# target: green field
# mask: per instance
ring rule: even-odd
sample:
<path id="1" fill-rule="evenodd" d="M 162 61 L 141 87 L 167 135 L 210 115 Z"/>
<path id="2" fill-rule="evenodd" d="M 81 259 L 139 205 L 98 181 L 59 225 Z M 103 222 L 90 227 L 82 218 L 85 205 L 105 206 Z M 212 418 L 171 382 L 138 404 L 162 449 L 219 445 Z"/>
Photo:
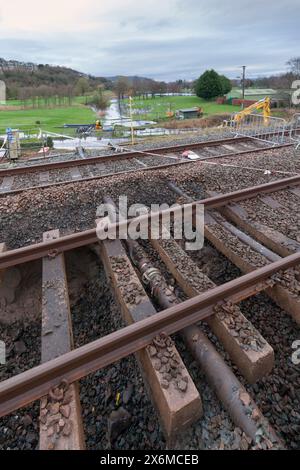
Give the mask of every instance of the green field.
<path id="1" fill-rule="evenodd" d="M 35 102 L 34 108 L 39 109 L 37 108 L 58 107 L 58 99 L 55 97 L 48 97 L 47 100 L 43 98 L 39 98 L 39 105 Z M 15 99 L 11 99 L 6 102 L 6 105 L 9 106 L 24 107 L 33 108 L 33 103 L 32 99 L 25 100 Z M 87 100 L 91 98 L 91 95 L 87 95 L 83 96 L 73 96 L 71 99 L 71 105 L 86 104 Z M 68 97 L 64 97 L 65 106 L 68 106 Z"/>
<path id="2" fill-rule="evenodd" d="M 95 113 L 89 107 L 82 105 L 86 97 L 75 97 L 73 106 L 57 107 L 44 107 L 29 109 L 21 109 L 0 111 L 0 134 L 4 134 L 7 127 L 26 130 L 40 128 L 44 130 L 59 133 L 68 133 L 68 131 L 63 129 L 63 124 L 83 124 L 94 123 L 97 117 Z M 139 119 L 158 120 L 166 118 L 167 111 L 175 111 L 179 109 L 193 107 L 197 106 L 202 108 L 205 116 L 215 114 L 232 113 L 238 111 L 239 107 L 228 105 L 219 105 L 212 101 L 206 101 L 195 96 L 166 96 L 142 100 L 140 99 L 134 99 L 133 104 L 133 108 L 145 111 L 140 114 L 135 114 L 135 118 Z M 21 102 L 16 100 L 14 101 L 8 101 L 7 105 L 21 106 Z M 123 101 L 128 103 L 128 99 Z"/>
<path id="3" fill-rule="evenodd" d="M 0 133 L 3 134 L 8 127 L 15 128 L 23 128 L 30 129 L 41 128 L 53 132 L 60 133 L 64 133 L 64 129 L 58 129 L 65 124 L 77 124 L 75 123 L 85 124 L 94 123 L 96 119 L 96 114 L 88 107 L 80 105 L 75 105 L 70 107 L 44 108 L 39 109 L 0 111 Z M 41 124 L 36 124 L 38 120 Z"/>
<path id="4" fill-rule="evenodd" d="M 141 119 L 158 120 L 166 117 L 166 114 L 169 110 L 174 112 L 179 109 L 195 107 L 202 107 L 205 116 L 216 114 L 231 113 L 239 111 L 240 107 L 226 104 L 222 105 L 217 104 L 215 101 L 207 101 L 195 96 L 164 96 L 162 97 L 158 97 L 145 99 L 133 98 L 133 104 L 132 102 L 134 118 Z M 141 114 L 134 112 L 136 110 L 142 110 Z M 128 100 L 124 100 L 124 103 L 128 103 Z"/>

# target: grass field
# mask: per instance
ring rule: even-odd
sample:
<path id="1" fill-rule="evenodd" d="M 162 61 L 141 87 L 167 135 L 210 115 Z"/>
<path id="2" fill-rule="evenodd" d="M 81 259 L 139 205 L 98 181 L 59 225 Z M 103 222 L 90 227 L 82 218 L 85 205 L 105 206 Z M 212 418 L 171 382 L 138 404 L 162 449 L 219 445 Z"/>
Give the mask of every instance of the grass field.
<path id="1" fill-rule="evenodd" d="M 6 105 L 9 106 L 23 107 L 25 106 L 26 108 L 33 107 L 33 104 L 32 99 L 25 100 L 15 99 L 9 99 L 11 100 L 7 100 Z M 57 104 L 58 101 L 54 98 L 51 97 L 47 99 L 47 101 L 43 98 L 39 98 L 39 105 L 38 107 L 35 103 L 35 108 L 41 107 L 40 108 L 48 107 L 56 104 Z M 81 104 L 85 104 L 85 101 L 86 97 L 82 96 L 81 96 L 72 97 L 72 105 Z M 66 98 L 65 98 L 65 104 L 67 107 L 68 103 L 68 99 Z"/>
<path id="2" fill-rule="evenodd" d="M 24 107 L 24 104 L 27 108 L 32 107 L 33 103 L 32 104 L 32 99 L 25 100 L 13 99 L 9 99 L 11 100 L 7 100 L 6 105 L 9 106 Z M 58 105 L 58 99 L 54 97 L 51 97 L 46 100 L 42 98 L 39 98 L 39 106 L 35 105 L 35 108 L 46 108 L 50 106 L 57 107 Z M 71 101 L 72 106 L 75 105 L 81 104 L 85 105 L 87 101 L 91 98 L 92 95 L 86 95 L 84 96 L 73 96 L 71 99 L 72 103 Z M 68 99 L 69 98 L 65 97 L 65 106 L 68 106 Z M 103 92 L 109 97 L 111 96 L 111 92 Z"/>
<path id="3" fill-rule="evenodd" d="M 90 108 L 83 105 L 86 97 L 75 97 L 73 106 L 57 107 L 50 108 L 20 109 L 21 101 L 8 101 L 7 105 L 19 107 L 14 110 L 8 110 L 0 111 L 0 134 L 4 134 L 7 128 L 32 129 L 39 128 L 53 132 L 62 133 L 68 133 L 62 128 L 64 124 L 86 124 L 95 122 L 96 115 Z M 138 119 L 158 120 L 166 118 L 166 112 L 170 110 L 175 111 L 178 109 L 194 107 L 203 107 L 205 117 L 214 114 L 232 113 L 239 110 L 239 107 L 228 105 L 219 105 L 212 101 L 206 101 L 194 96 L 163 96 L 144 100 L 134 99 L 133 106 L 135 110 L 139 109 L 142 113 L 138 113 L 134 116 Z M 38 120 L 41 123 L 37 124 Z"/>
<path id="4" fill-rule="evenodd" d="M 22 129 L 22 127 L 27 129 L 32 128 L 41 128 L 53 132 L 64 133 L 64 129 L 58 129 L 65 124 L 74 124 L 78 123 L 83 124 L 94 123 L 96 118 L 95 113 L 90 108 L 80 105 L 75 105 L 70 107 L 49 108 L 9 111 L 0 111 L 0 134 L 4 134 L 7 127 Z M 36 124 L 38 120 L 41 124 Z"/>
<path id="5" fill-rule="evenodd" d="M 231 113 L 239 111 L 240 107 L 225 104 L 221 106 L 214 101 L 207 101 L 197 97 L 198 96 L 162 96 L 164 97 L 159 97 L 144 99 L 133 98 L 133 112 L 139 109 L 139 113 L 134 113 L 135 118 L 154 120 L 158 120 L 166 117 L 166 114 L 169 110 L 174 112 L 179 109 L 195 107 L 202 107 L 205 116 L 216 114 Z M 128 103 L 128 100 L 124 100 L 125 103 Z"/>

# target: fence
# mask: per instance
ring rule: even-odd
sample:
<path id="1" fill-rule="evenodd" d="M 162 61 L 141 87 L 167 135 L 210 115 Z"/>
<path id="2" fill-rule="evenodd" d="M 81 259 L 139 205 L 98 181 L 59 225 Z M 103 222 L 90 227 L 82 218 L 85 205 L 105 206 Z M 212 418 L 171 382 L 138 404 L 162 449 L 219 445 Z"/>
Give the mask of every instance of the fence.
<path id="1" fill-rule="evenodd" d="M 58 134 L 46 131 L 42 131 L 39 127 L 32 128 L 27 126 L 16 129 L 6 129 L 3 133 L 3 127 L 0 131 L 3 134 L 0 134 L 0 164 L 5 163 L 19 159 L 24 157 L 25 159 L 29 158 L 32 160 L 46 158 L 50 153 L 53 143 L 53 139 L 71 140 L 74 144 L 74 150 L 77 146 L 81 147 L 81 141 L 77 138 L 62 134 Z M 63 153 L 72 152 L 72 148 L 70 149 L 66 148 Z M 52 151 L 51 156 L 56 156 Z"/>
<path id="2" fill-rule="evenodd" d="M 298 113 L 294 115 L 292 121 L 291 120 L 290 134 L 290 138 L 296 145 L 295 144 L 295 149 L 298 150 L 300 149 L 300 113 Z"/>
<path id="3" fill-rule="evenodd" d="M 235 134 L 235 136 L 242 136 L 249 137 L 275 145 L 279 145 L 284 142 L 285 132 L 287 129 L 287 123 L 284 119 L 275 117 L 270 117 L 266 118 L 260 114 L 250 114 L 239 121 L 235 121 L 232 119 L 230 124 L 231 128 L 231 132 Z"/>

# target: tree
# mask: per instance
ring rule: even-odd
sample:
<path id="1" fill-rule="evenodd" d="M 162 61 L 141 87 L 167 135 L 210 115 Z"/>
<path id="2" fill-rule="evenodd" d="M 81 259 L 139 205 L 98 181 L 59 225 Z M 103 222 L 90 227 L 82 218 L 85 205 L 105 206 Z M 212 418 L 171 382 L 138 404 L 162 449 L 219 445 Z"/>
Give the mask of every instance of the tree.
<path id="1" fill-rule="evenodd" d="M 97 90 L 93 95 L 88 101 L 88 105 L 89 104 L 96 107 L 97 109 L 104 110 L 108 107 L 109 103 L 109 99 L 103 92 L 101 87 L 99 86 Z"/>
<path id="2" fill-rule="evenodd" d="M 212 69 L 213 70 L 208 70 L 201 75 L 195 84 L 195 91 L 197 96 L 205 99 L 209 99 L 214 98 L 223 94 L 222 83 L 219 76 L 216 71 Z"/>
<path id="3" fill-rule="evenodd" d="M 297 78 L 300 78 L 300 57 L 292 57 L 287 63 L 291 72 L 296 75 Z"/>
<path id="4" fill-rule="evenodd" d="M 165 82 L 161 81 L 162 82 L 157 82 L 157 93 L 161 96 L 165 93 L 167 92 L 167 84 Z"/>
<path id="5" fill-rule="evenodd" d="M 76 94 L 80 96 L 84 96 L 86 94 L 89 89 L 89 83 L 87 79 L 83 77 L 81 77 L 77 82 L 75 89 L 76 90 Z"/>
<path id="6" fill-rule="evenodd" d="M 180 93 L 181 91 L 181 85 L 177 80 L 176 82 L 172 82 L 168 83 L 168 84 L 167 88 L 169 93 Z"/>
<path id="7" fill-rule="evenodd" d="M 122 76 L 118 78 L 115 84 L 114 88 L 118 96 L 119 101 L 120 100 L 123 99 L 125 95 L 130 89 L 130 85 L 129 81 L 126 77 L 122 77 Z"/>
<path id="8" fill-rule="evenodd" d="M 222 90 L 222 94 L 225 95 L 231 91 L 232 89 L 232 85 L 231 81 L 227 77 L 223 75 L 219 75 L 220 81 L 221 79 Z"/>

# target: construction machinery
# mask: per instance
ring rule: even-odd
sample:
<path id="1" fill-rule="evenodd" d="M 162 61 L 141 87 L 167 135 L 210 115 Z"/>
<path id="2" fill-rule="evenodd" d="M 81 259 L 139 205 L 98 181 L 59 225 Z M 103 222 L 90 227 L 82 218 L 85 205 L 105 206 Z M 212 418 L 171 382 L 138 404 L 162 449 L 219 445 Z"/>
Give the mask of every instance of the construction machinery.
<path id="1" fill-rule="evenodd" d="M 224 121 L 224 127 L 228 126 L 233 127 L 237 124 L 244 120 L 244 118 L 250 115 L 254 113 L 253 112 L 262 110 L 263 112 L 264 124 L 268 126 L 270 115 L 271 117 L 271 99 L 268 97 L 266 97 L 262 99 L 233 115 L 230 121 Z"/>

